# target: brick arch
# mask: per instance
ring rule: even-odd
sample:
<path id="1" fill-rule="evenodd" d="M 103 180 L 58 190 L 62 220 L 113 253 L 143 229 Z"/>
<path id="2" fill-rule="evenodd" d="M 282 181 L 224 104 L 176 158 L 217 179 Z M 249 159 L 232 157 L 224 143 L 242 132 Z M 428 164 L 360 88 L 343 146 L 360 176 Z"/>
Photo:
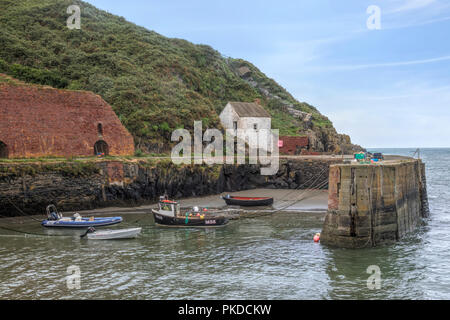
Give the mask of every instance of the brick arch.
<path id="1" fill-rule="evenodd" d="M 109 155 L 109 147 L 107 143 L 103 140 L 99 140 L 95 143 L 94 148 L 94 155 L 102 154 L 102 152 L 105 156 L 108 155 Z"/>
<path id="2" fill-rule="evenodd" d="M 0 141 L 0 158 L 8 158 L 9 156 L 8 146 L 2 141 Z"/>

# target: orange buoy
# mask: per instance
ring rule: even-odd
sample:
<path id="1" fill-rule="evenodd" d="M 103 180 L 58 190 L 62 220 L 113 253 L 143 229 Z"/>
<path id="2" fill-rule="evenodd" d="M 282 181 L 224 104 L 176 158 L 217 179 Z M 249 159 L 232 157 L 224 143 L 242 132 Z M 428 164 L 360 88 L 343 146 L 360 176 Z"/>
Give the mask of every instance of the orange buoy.
<path id="1" fill-rule="evenodd" d="M 313 240 L 314 238 L 314 242 L 318 243 L 320 240 L 320 233 L 318 233 L 314 236 Z"/>

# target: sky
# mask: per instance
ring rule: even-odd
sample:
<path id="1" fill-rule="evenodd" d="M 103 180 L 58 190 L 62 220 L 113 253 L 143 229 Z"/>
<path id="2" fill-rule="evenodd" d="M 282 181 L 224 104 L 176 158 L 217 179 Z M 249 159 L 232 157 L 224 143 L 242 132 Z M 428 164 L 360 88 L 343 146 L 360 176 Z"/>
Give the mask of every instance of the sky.
<path id="1" fill-rule="evenodd" d="M 226 0 L 165 0 L 87 0 L 98 8 L 124 17 L 129 21 L 168 37 L 181 38 L 199 44 L 207 44 L 227 56 L 248 60 L 285 88 L 297 99 L 313 105 L 322 113 L 330 118 L 338 132 L 349 134 L 353 142 L 369 148 L 394 147 L 450 147 L 450 0 L 282 0 L 274 1 Z M 372 6 L 377 6 L 380 11 L 379 20 L 373 18 L 374 11 L 368 10 Z M 372 27 L 379 21 L 379 29 Z"/>

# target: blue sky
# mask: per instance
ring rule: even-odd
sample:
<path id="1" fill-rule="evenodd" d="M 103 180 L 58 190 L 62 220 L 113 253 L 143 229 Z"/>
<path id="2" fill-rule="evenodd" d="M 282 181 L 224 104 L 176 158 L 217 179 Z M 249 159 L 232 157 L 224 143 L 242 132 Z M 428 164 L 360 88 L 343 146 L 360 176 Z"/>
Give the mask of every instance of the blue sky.
<path id="1" fill-rule="evenodd" d="M 225 55 L 250 61 L 285 88 L 299 100 L 309 102 L 331 119 L 339 132 L 349 134 L 354 142 L 367 147 L 450 147 L 450 0 L 309 0 L 248 1 L 194 0 L 141 1 L 135 0 L 87 0 L 93 5 L 166 36 L 186 39 L 192 42 L 210 45 Z M 371 4 L 381 8 L 381 30 L 369 30 L 366 23 L 370 15 L 366 10 Z"/>

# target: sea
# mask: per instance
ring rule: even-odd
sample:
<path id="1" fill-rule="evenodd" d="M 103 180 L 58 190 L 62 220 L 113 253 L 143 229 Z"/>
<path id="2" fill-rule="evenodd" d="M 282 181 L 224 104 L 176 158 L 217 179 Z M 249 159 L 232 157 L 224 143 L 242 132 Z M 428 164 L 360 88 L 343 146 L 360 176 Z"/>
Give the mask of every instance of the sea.
<path id="1" fill-rule="evenodd" d="M 148 213 L 138 212 L 127 215 L 121 227 L 141 226 L 144 230 L 138 239 L 118 241 L 92 241 L 80 238 L 78 234 L 63 234 L 42 228 L 37 221 L 25 218 L 20 220 L 0 220 L 0 272 L 0 299 L 257 299 L 305 299 L 309 300 L 334 299 L 450 299 L 450 148 L 432 149 L 420 149 L 420 156 L 426 165 L 429 202 L 431 214 L 414 232 L 395 244 L 358 250 L 331 248 L 313 241 L 314 234 L 321 231 L 324 218 L 323 212 L 285 212 L 243 220 L 223 228 L 199 230 L 195 229 L 168 229 L 155 227 L 152 216 Z M 368 151 L 399 155 L 412 156 L 415 149 L 372 149 Z M 17 229 L 28 233 L 11 232 Z"/>

